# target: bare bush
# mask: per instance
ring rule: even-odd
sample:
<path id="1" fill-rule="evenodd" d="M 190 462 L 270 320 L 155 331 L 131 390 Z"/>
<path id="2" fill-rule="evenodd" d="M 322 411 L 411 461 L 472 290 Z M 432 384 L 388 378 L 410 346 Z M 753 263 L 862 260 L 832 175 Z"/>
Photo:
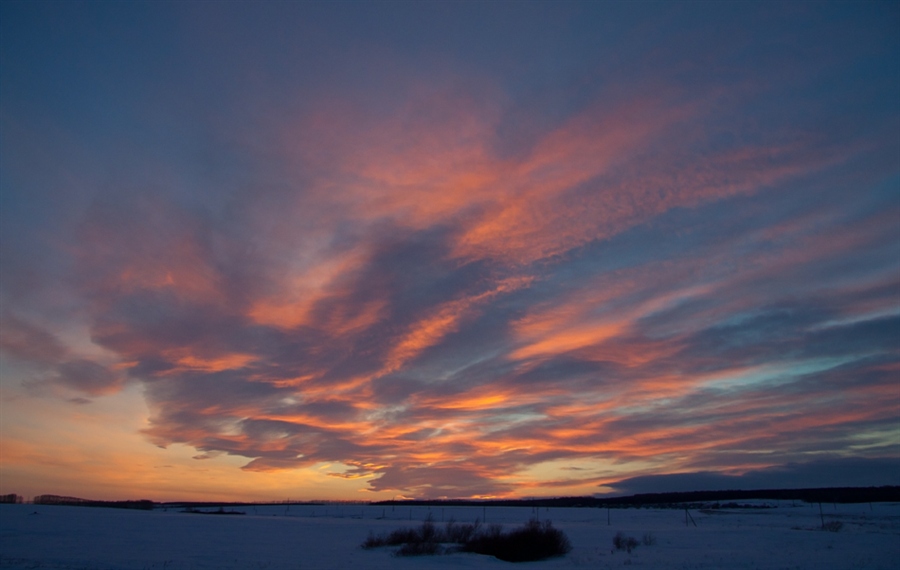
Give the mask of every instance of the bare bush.
<path id="1" fill-rule="evenodd" d="M 441 544 L 436 542 L 411 542 L 402 545 L 394 554 L 396 556 L 406 557 L 411 556 L 434 555 L 443 553 L 445 551 Z"/>
<path id="2" fill-rule="evenodd" d="M 390 546 L 398 546 L 405 543 L 418 541 L 420 536 L 416 529 L 397 529 L 391 532 L 387 537 L 386 544 Z"/>
<path id="3" fill-rule="evenodd" d="M 476 536 L 463 546 L 463 550 L 480 554 L 490 555 L 504 561 L 515 562 L 534 561 L 566 555 L 572 549 L 571 545 L 566 535 L 561 531 L 553 527 L 549 520 L 541 522 L 533 518 L 521 528 L 504 534 L 501 528 L 492 526 L 483 534 Z"/>
<path id="4" fill-rule="evenodd" d="M 444 530 L 446 542 L 457 544 L 465 544 L 474 536 L 480 532 L 481 524 L 478 518 L 473 525 L 465 523 L 461 524 L 457 523 L 452 518 L 446 523 L 445 532 Z"/>
<path id="5" fill-rule="evenodd" d="M 616 550 L 626 550 L 629 554 L 639 545 L 638 541 L 634 537 L 626 536 L 620 530 L 613 538 L 613 544 Z"/>
<path id="6" fill-rule="evenodd" d="M 371 531 L 361 547 L 365 549 L 371 549 L 386 546 L 399 546 L 412 543 L 417 543 L 426 541 L 423 537 L 431 531 L 411 528 L 402 528 L 391 531 L 388 535 L 375 536 Z M 424 528 L 426 523 L 422 523 Z"/>
<path id="7" fill-rule="evenodd" d="M 563 532 L 553 527 L 550 521 L 539 522 L 533 519 L 521 528 L 505 533 L 501 525 L 491 525 L 483 530 L 478 520 L 473 524 L 459 524 L 451 520 L 444 529 L 439 529 L 430 517 L 418 528 L 397 529 L 386 535 L 375 536 L 372 532 L 360 547 L 367 549 L 389 546 L 401 546 L 394 555 L 403 556 L 433 555 L 452 551 L 443 545 L 449 543 L 459 545 L 459 550 L 493 556 L 499 559 L 513 562 L 539 560 L 564 555 L 571 550 L 571 544 Z"/>
<path id="8" fill-rule="evenodd" d="M 362 548 L 367 549 L 371 549 L 381 547 L 386 545 L 385 537 L 377 537 L 374 533 L 370 531 L 368 536 L 361 546 Z"/>

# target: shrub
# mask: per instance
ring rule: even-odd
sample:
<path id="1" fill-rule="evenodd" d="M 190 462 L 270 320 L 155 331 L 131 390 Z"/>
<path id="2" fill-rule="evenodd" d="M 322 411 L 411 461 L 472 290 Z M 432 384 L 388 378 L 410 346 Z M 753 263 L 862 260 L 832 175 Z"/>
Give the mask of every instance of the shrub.
<path id="1" fill-rule="evenodd" d="M 444 552 L 444 550 L 440 544 L 436 542 L 411 542 L 403 545 L 393 554 L 396 556 L 411 556 L 434 555 Z"/>
<path id="2" fill-rule="evenodd" d="M 567 554 L 571 549 L 571 544 L 563 532 L 553 527 L 550 521 L 531 520 L 523 527 L 504 534 L 502 525 L 492 525 L 483 530 L 478 520 L 473 524 L 458 524 L 451 520 L 443 531 L 434 525 L 433 521 L 430 517 L 417 529 L 410 528 L 396 529 L 387 535 L 377 536 L 371 533 L 361 546 L 366 549 L 376 548 L 384 546 L 401 546 L 394 554 L 400 556 L 432 555 L 447 552 L 442 543 L 456 543 L 462 551 L 494 556 L 499 559 L 512 562 L 541 560 Z"/>
<path id="3" fill-rule="evenodd" d="M 503 525 L 494 523 L 488 526 L 487 528 L 481 536 L 483 538 L 491 541 L 498 540 L 502 537 L 503 533 Z M 472 537 L 476 539 L 479 537 Z"/>
<path id="4" fill-rule="evenodd" d="M 420 542 L 439 542 L 439 538 L 437 529 L 434 523 L 432 515 L 429 513 L 428 517 L 423 522 L 418 532 L 419 536 Z"/>
<path id="5" fill-rule="evenodd" d="M 463 550 L 480 554 L 491 555 L 501 560 L 513 562 L 536 561 L 566 555 L 571 549 L 571 544 L 563 532 L 554 528 L 549 520 L 542 523 L 533 518 L 521 528 L 504 534 L 501 527 L 495 526 L 490 527 L 485 533 L 475 536 L 463 546 Z"/>
<path id="6" fill-rule="evenodd" d="M 397 529 L 393 531 L 387 536 L 385 544 L 391 546 L 397 546 L 411 542 L 415 542 L 419 540 L 419 535 L 415 529 L 407 528 L 403 529 Z"/>
<path id="7" fill-rule="evenodd" d="M 657 540 L 655 536 L 652 533 L 648 532 L 643 535 L 642 540 L 642 544 L 646 546 L 651 546 L 656 544 Z"/>
<path id="8" fill-rule="evenodd" d="M 465 544 L 474 536 L 480 532 L 480 520 L 477 518 L 474 524 L 458 524 L 452 518 L 446 523 L 445 532 L 445 541 L 457 544 Z"/>
<path id="9" fill-rule="evenodd" d="M 822 528 L 825 530 L 832 532 L 838 532 L 842 529 L 843 525 L 842 521 L 833 520 L 835 521 L 830 521 L 824 524 Z"/>
<path id="10" fill-rule="evenodd" d="M 620 530 L 613 538 L 613 544 L 616 550 L 625 550 L 629 553 L 637 547 L 639 543 L 634 537 L 625 536 Z"/>
<path id="11" fill-rule="evenodd" d="M 384 537 L 376 537 L 373 532 L 370 531 L 368 536 L 361 546 L 362 548 L 367 549 L 371 549 L 381 547 L 386 545 L 386 541 Z"/>
<path id="12" fill-rule="evenodd" d="M 443 535 L 434 524 L 432 517 L 430 515 L 419 528 L 402 528 L 393 530 L 388 535 L 376 536 L 371 532 L 361 546 L 364 550 L 386 546 L 402 546 L 396 553 L 397 555 L 408 556 L 438 553 L 441 549 L 440 544 L 444 539 Z"/>

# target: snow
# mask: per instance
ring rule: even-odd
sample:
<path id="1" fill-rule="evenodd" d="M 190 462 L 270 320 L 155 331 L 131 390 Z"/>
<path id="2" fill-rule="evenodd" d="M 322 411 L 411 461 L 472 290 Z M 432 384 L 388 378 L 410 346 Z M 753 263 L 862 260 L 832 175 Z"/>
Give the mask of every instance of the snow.
<path id="1" fill-rule="evenodd" d="M 796 502 L 756 502 L 760 508 L 691 510 L 686 527 L 684 509 L 509 508 L 493 507 L 387 507 L 363 505 L 278 505 L 234 507 L 247 513 L 242 516 L 214 516 L 182 513 L 175 509 L 147 511 L 36 505 L 0 505 L 0 569 L 134 570 L 265 569 L 269 570 L 510 568 L 516 565 L 479 555 L 460 553 L 430 557 L 401 558 L 393 556 L 391 548 L 364 550 L 359 547 L 370 531 L 379 534 L 404 526 L 416 526 L 430 513 L 437 523 L 452 518 L 465 523 L 486 516 L 488 523 L 501 523 L 513 529 L 536 515 L 566 532 L 574 550 L 563 558 L 523 564 L 530 569 L 582 568 L 711 569 L 715 568 L 808 570 L 837 569 L 897 570 L 900 566 L 900 504 L 822 505 L 825 521 L 840 521 L 843 526 L 838 532 L 822 531 L 819 505 Z M 653 534 L 655 545 L 640 544 L 633 552 L 613 551 L 612 537 L 620 531 L 641 541 L 646 533 Z"/>

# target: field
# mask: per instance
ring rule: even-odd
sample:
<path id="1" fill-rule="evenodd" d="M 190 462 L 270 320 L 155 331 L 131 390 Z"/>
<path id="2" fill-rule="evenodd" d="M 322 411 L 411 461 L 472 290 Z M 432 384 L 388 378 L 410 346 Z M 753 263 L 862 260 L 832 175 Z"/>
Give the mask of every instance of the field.
<path id="1" fill-rule="evenodd" d="M 119 570 L 265 569 L 269 570 L 501 568 L 519 566 L 481 555 L 457 553 L 430 557 L 396 557 L 390 547 L 364 551 L 360 546 L 370 532 L 380 534 L 405 526 L 417 526 L 430 514 L 437 524 L 452 518 L 459 522 L 471 522 L 480 517 L 513 529 L 533 517 L 550 520 L 568 535 L 574 549 L 565 557 L 523 564 L 528 569 L 584 568 L 707 569 L 711 568 L 808 570 L 837 569 L 897 570 L 900 566 L 900 503 L 834 505 L 821 505 L 787 501 L 752 501 L 753 508 L 691 509 L 634 509 L 491 507 L 387 507 L 363 505 L 275 505 L 238 507 L 244 516 L 189 514 L 174 510 L 135 511 L 120 509 L 30 505 L 0 505 L 0 568 L 20 569 Z M 640 543 L 631 553 L 613 548 L 613 537 L 620 531 Z M 822 519 L 832 530 L 822 530 Z"/>

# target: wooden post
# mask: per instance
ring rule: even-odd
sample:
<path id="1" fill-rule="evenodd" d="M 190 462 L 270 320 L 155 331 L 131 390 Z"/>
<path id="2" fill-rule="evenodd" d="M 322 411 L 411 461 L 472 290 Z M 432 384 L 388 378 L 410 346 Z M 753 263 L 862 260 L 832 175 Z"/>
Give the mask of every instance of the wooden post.
<path id="1" fill-rule="evenodd" d="M 607 508 L 608 522 L 608 526 L 611 526 L 610 511 L 610 507 Z"/>
<path id="2" fill-rule="evenodd" d="M 824 529 L 825 528 L 824 517 L 822 510 L 822 506 L 820 501 L 819 503 L 819 507 L 821 520 L 822 529 Z"/>

